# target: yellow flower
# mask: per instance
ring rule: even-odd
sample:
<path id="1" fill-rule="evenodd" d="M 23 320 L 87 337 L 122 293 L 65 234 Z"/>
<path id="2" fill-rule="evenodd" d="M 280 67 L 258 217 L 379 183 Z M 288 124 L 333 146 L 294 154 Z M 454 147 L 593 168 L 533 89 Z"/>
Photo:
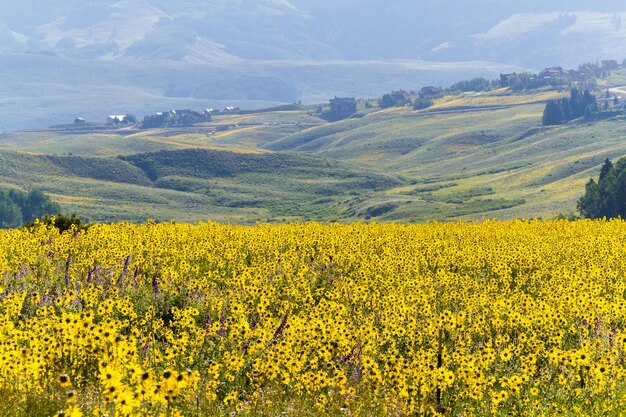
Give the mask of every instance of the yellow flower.
<path id="1" fill-rule="evenodd" d="M 68 387 L 72 385 L 72 383 L 70 378 L 67 374 L 63 374 L 59 376 L 58 381 L 60 386 L 63 387 Z"/>

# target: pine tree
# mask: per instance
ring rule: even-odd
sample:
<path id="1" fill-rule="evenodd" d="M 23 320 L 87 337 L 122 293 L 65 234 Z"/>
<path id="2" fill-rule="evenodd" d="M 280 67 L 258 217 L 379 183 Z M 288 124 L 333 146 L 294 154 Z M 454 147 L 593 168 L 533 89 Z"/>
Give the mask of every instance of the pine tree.
<path id="1" fill-rule="evenodd" d="M 613 168 L 613 165 L 609 158 L 606 158 L 600 172 L 600 175 L 599 180 L 602 181 L 608 174 Z"/>
<path id="2" fill-rule="evenodd" d="M 542 121 L 543 125 L 559 125 L 564 123 L 565 119 L 563 108 L 559 102 L 555 100 L 550 100 L 546 105 L 543 115 Z"/>
<path id="3" fill-rule="evenodd" d="M 600 178 L 598 182 L 591 180 L 586 185 L 585 193 L 578 202 L 577 206 L 580 213 L 583 217 L 592 218 L 613 218 L 617 217 L 626 218 L 626 158 L 621 158 L 614 166 L 607 157 L 602 167 L 600 174 Z"/>
<path id="4" fill-rule="evenodd" d="M 600 190 L 598 184 L 592 179 L 590 179 L 585 188 L 585 193 L 577 203 L 577 208 L 581 216 L 588 218 L 598 218 L 601 211 L 600 203 L 601 205 Z"/>

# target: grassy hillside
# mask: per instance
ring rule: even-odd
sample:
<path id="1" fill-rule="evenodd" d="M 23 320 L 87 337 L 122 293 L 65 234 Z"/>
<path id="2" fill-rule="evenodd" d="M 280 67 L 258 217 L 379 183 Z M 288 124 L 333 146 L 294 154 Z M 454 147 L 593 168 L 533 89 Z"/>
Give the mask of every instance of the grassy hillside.
<path id="1" fill-rule="evenodd" d="M 626 154 L 626 143 L 623 136 L 626 120 L 621 118 L 590 124 L 575 123 L 555 128 L 543 128 L 540 123 L 544 104 L 530 104 L 506 108 L 479 111 L 426 114 L 411 111 L 405 108 L 375 112 L 365 117 L 314 128 L 282 138 L 264 147 L 276 151 L 298 151 L 336 158 L 368 167 L 402 175 L 413 180 L 417 186 L 392 190 L 378 203 L 398 206 L 382 214 L 381 219 L 395 220 L 408 219 L 421 221 L 431 219 L 498 217 L 505 218 L 547 216 L 574 211 L 576 200 L 583 191 L 585 181 L 596 175 L 604 158 L 618 158 Z M 410 203 L 399 195 L 411 196 Z"/>
<path id="2" fill-rule="evenodd" d="M 399 177 L 371 173 L 337 161 L 302 155 L 278 154 L 247 154 L 199 149 L 164 151 L 119 157 L 52 156 L 2 151 L 0 155 L 0 187 L 15 187 L 28 190 L 35 184 L 61 204 L 64 211 L 76 213 L 93 221 L 143 221 L 147 219 L 192 221 L 208 219 L 249 223 L 257 221 L 318 220 L 330 220 L 350 217 L 351 213 L 345 213 L 346 202 L 358 197 L 363 198 L 406 183 Z"/>
<path id="3" fill-rule="evenodd" d="M 542 102 L 563 97 L 566 93 L 555 91 L 542 91 L 523 93 L 514 93 L 506 88 L 502 88 L 494 91 L 475 93 L 467 93 L 460 96 L 447 96 L 437 100 L 433 106 L 423 111 L 428 112 L 444 110 L 484 107 L 513 106 Z"/>
<path id="4" fill-rule="evenodd" d="M 258 145 L 302 130 L 293 126 L 262 126 L 233 128 L 223 132 L 214 133 L 210 128 L 178 129 L 153 129 L 142 131 L 129 130 L 123 131 L 109 131 L 82 133 L 44 130 L 10 132 L 0 138 L 0 148 L 8 150 L 61 155 L 108 156 L 126 155 L 163 150 L 171 150 L 195 148 L 232 151 L 237 152 L 260 153 L 268 151 L 259 148 Z"/>
<path id="5" fill-rule="evenodd" d="M 148 217 L 184 220 L 214 219 L 248 222 L 259 220 L 345 220 L 412 221 L 553 216 L 574 211 L 587 179 L 596 176 L 603 159 L 626 156 L 626 143 L 623 139 L 626 117 L 594 123 L 574 123 L 557 127 L 542 127 L 540 121 L 546 99 L 561 95 L 557 91 L 515 95 L 500 90 L 482 95 L 446 97 L 424 112 L 408 108 L 368 109 L 357 117 L 330 124 L 318 118 L 307 107 L 247 114 L 217 116 L 213 122 L 191 128 L 78 132 L 54 130 L 12 132 L 0 137 L 0 149 L 5 150 L 1 172 L 3 185 L 25 188 L 38 182 L 68 209 L 96 220 L 143 220 Z"/>

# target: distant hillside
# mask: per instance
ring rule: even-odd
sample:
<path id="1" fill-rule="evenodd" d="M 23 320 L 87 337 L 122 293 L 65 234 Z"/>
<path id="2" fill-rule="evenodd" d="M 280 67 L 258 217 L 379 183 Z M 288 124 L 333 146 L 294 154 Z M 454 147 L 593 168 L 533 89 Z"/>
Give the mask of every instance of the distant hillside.
<path id="1" fill-rule="evenodd" d="M 103 122 L 108 114 L 135 114 L 140 117 L 158 111 L 183 108 L 202 109 L 211 107 L 220 109 L 232 105 L 247 109 L 267 107 L 282 103 L 293 103 L 300 100 L 306 103 L 322 103 L 337 95 L 364 97 L 377 96 L 395 88 L 418 89 L 427 84 L 449 85 L 463 78 L 476 76 L 497 77 L 500 72 L 509 72 L 520 68 L 489 63 L 473 62 L 449 64 L 417 61 L 363 62 L 342 62 L 284 61 L 250 62 L 243 64 L 202 64 L 159 61 L 93 61 L 32 54 L 0 54 L 0 108 L 2 112 L 0 131 L 41 127 L 71 122 L 79 115 L 91 121 Z"/>
<path id="2" fill-rule="evenodd" d="M 626 117 L 618 116 L 599 122 L 574 121 L 563 126 L 545 127 L 540 124 L 546 100 L 560 97 L 568 92 L 544 91 L 514 94 L 501 90 L 480 94 L 449 96 L 437 100 L 432 109 L 415 111 L 408 107 L 364 109 L 357 117 L 330 124 L 316 117 L 305 107 L 238 115 L 219 115 L 204 127 L 82 133 L 47 130 L 12 132 L 0 137 L 0 187 L 17 187 L 27 189 L 38 183 L 67 209 L 98 221 L 123 220 L 139 221 L 150 218 L 192 221 L 206 219 L 241 222 L 299 220 L 449 221 L 459 219 L 553 217 L 560 213 L 572 213 L 588 179 L 597 175 L 604 158 L 616 159 L 626 155 L 626 143 L 623 139 Z M 227 125 L 231 128 L 217 133 L 215 126 Z M 621 72 L 616 72 L 611 80 L 619 79 Z"/>
<path id="3" fill-rule="evenodd" d="M 430 115 L 401 108 L 373 113 L 363 118 L 343 121 L 335 124 L 313 128 L 281 138 L 263 146 L 274 151 L 295 151 L 330 157 L 401 175 L 414 180 L 417 186 L 403 188 L 397 192 L 415 198 L 411 204 L 403 204 L 395 210 L 384 215 L 384 219 L 411 219 L 422 220 L 451 217 L 479 218 L 496 216 L 500 218 L 548 216 L 575 211 L 575 200 L 583 193 L 585 181 L 596 174 L 605 158 L 615 159 L 626 155 L 626 143 L 623 137 L 626 118 L 620 117 L 597 123 L 574 123 L 552 128 L 541 127 L 542 104 L 525 104 L 509 108 L 454 112 Z M 399 196 L 388 192 L 385 201 L 396 202 Z"/>

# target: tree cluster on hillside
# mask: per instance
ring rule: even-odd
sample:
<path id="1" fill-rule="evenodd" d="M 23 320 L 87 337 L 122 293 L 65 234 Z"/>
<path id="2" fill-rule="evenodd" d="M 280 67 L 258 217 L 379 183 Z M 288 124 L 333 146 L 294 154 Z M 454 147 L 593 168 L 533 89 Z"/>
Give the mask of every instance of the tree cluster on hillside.
<path id="1" fill-rule="evenodd" d="M 498 87 L 499 83 L 496 81 L 490 81 L 482 77 L 478 77 L 473 79 L 461 81 L 454 84 L 447 90 L 452 93 L 467 92 L 473 91 L 475 92 L 479 92 L 491 90 Z"/>
<path id="2" fill-rule="evenodd" d="M 411 103 L 411 95 L 409 92 L 402 90 L 397 90 L 386 94 L 380 99 L 379 104 L 380 108 L 400 107 Z"/>
<path id="3" fill-rule="evenodd" d="M 596 112 L 598 108 L 596 98 L 587 89 L 582 93 L 577 89 L 572 89 L 569 99 L 568 97 L 556 100 L 552 100 L 547 103 L 543 114 L 542 125 L 560 125 L 570 121 Z"/>
<path id="4" fill-rule="evenodd" d="M 427 108 L 433 105 L 435 99 L 448 95 L 452 95 L 469 92 L 483 92 L 506 87 L 511 91 L 516 93 L 543 88 L 572 88 L 571 97 L 547 103 L 544 125 L 562 124 L 568 121 L 596 112 L 598 108 L 595 97 L 589 92 L 597 89 L 596 77 L 605 76 L 606 72 L 597 64 L 585 64 L 580 66 L 578 70 L 564 70 L 560 67 L 546 68 L 538 74 L 526 72 L 507 74 L 501 74 L 500 80 L 491 80 L 481 77 L 460 81 L 447 88 L 424 87 L 417 93 L 413 91 L 396 90 L 386 94 L 379 99 L 378 103 L 381 108 L 399 107 L 408 105 L 412 105 L 415 110 Z"/>
<path id="5" fill-rule="evenodd" d="M 443 96 L 443 89 L 431 88 L 440 92 L 436 94 L 426 94 L 413 92 L 408 92 L 404 90 L 397 90 L 386 94 L 380 99 L 378 103 L 381 108 L 412 106 L 414 110 L 419 110 L 427 108 L 434 104 L 434 99 Z"/>
<path id="6" fill-rule="evenodd" d="M 420 110 L 425 109 L 430 107 L 434 104 L 434 100 L 430 97 L 419 97 L 414 100 L 413 105 L 413 109 L 416 110 Z"/>
<path id="7" fill-rule="evenodd" d="M 619 159 L 615 165 L 607 158 L 602 166 L 597 183 L 592 177 L 586 185 L 585 193 L 578 202 L 577 206 L 578 210 L 583 217 L 595 219 L 600 218 L 615 218 L 617 217 L 626 218 L 626 158 Z"/>
<path id="8" fill-rule="evenodd" d="M 530 89 L 532 84 L 533 74 L 529 72 L 523 72 L 521 73 L 516 73 L 509 76 L 509 87 L 512 91 L 517 92 L 524 91 Z"/>
<path id="9" fill-rule="evenodd" d="M 9 191 L 0 190 L 0 228 L 12 228 L 21 226 L 25 222 L 29 222 L 45 215 L 55 213 L 60 211 L 60 207 L 41 191 L 35 190 L 26 193 L 15 190 L 7 190 Z"/>

